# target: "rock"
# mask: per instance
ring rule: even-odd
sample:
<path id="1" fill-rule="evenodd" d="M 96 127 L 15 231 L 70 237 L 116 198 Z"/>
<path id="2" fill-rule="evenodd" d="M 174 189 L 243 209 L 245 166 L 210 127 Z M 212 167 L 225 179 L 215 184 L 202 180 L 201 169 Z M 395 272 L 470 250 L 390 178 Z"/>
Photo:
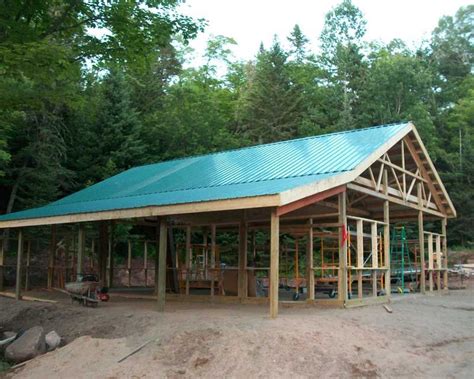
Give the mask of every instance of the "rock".
<path id="1" fill-rule="evenodd" d="M 51 351 L 55 349 L 59 346 L 61 342 L 61 338 L 56 331 L 52 331 L 48 333 L 47 333 L 45 337 L 45 341 L 47 346 L 48 351 Z"/>
<path id="2" fill-rule="evenodd" d="M 34 327 L 29 329 L 5 349 L 5 358 L 16 363 L 22 362 L 33 358 L 46 352 L 45 335 L 43 328 L 39 326 Z"/>
<path id="3" fill-rule="evenodd" d="M 6 347 L 12 343 L 17 334 L 17 333 L 10 331 L 6 331 L 2 333 L 0 337 L 0 353 L 4 353 L 3 352 L 6 348 Z"/>

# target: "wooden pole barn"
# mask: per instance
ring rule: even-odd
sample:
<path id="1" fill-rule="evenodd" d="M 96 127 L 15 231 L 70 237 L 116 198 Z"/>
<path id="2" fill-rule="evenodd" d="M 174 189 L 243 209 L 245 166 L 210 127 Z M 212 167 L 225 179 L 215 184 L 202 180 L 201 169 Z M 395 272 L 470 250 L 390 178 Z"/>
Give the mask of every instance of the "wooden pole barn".
<path id="1" fill-rule="evenodd" d="M 112 225 L 127 222 L 150 226 L 156 229 L 155 241 L 143 241 L 145 279 L 153 270 L 150 260 L 152 243 L 156 246 L 155 271 L 155 291 L 158 311 L 164 311 L 168 300 L 256 303 L 268 303 L 270 317 L 277 318 L 283 286 L 306 289 L 303 300 L 308 304 L 350 307 L 387 302 L 396 286 L 391 273 L 391 228 L 396 224 L 410 224 L 418 230 L 417 251 L 419 265 L 416 272 L 420 292 L 425 293 L 428 280 L 428 291 L 447 289 L 447 219 L 457 216 L 453 205 L 414 125 L 409 122 L 317 136 L 182 159 L 134 168 L 49 205 L 0 217 L 0 228 L 16 229 L 18 233 L 16 298 L 21 299 L 21 280 L 25 237 L 30 227 L 52 225 L 47 279 L 48 287 L 53 287 L 60 247 L 60 225 L 77 224 L 76 274 L 83 274 L 87 245 L 87 232 L 96 228 L 99 238 L 91 254 L 95 254 L 100 279 L 114 285 L 114 246 Z M 233 232 L 239 243 L 235 246 L 219 246 L 220 236 Z M 132 281 L 132 246 L 129 242 L 126 268 L 129 287 Z M 180 286 L 173 294 L 166 276 L 177 273 Z M 183 233 L 182 247 L 167 235 L 170 228 Z M 439 230 L 425 230 L 426 221 L 441 221 Z M 235 259 L 232 267 L 222 264 L 223 251 Z M 5 273 L 4 243 L 0 251 L 0 274 Z M 293 276 L 288 260 L 295 255 L 296 266 Z M 195 293 L 199 284 L 210 290 L 208 294 Z M 287 245 L 288 238 L 296 241 L 296 250 Z M 235 278 L 235 291 L 229 289 L 230 278 Z M 297 238 L 305 241 L 298 250 Z M 196 233 L 203 236 L 196 245 Z M 303 252 L 306 259 L 297 259 Z M 298 272 L 306 272 L 300 279 Z"/>

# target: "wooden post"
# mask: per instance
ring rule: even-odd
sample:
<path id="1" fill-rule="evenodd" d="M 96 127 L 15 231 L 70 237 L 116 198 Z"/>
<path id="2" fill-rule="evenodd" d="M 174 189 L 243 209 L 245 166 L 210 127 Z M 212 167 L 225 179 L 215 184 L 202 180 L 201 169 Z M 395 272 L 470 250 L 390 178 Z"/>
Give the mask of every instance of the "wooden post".
<path id="1" fill-rule="evenodd" d="M 357 265 L 358 271 L 357 269 L 358 291 L 358 298 L 363 298 L 363 293 L 362 270 L 364 265 L 364 261 L 363 250 L 364 249 L 363 242 L 363 220 L 358 219 L 356 222 L 357 244 L 356 251 L 357 249 Z"/>
<path id="2" fill-rule="evenodd" d="M 127 265 L 128 283 L 128 287 L 131 287 L 131 271 L 132 253 L 132 247 L 131 242 L 132 241 L 128 240 L 128 254 Z"/>
<path id="3" fill-rule="evenodd" d="M 99 275 L 101 282 L 102 280 L 103 285 L 107 285 L 108 281 L 107 280 L 107 267 L 108 245 L 108 228 L 107 221 L 100 221 L 99 226 L 99 257 L 98 261 L 99 265 Z"/>
<path id="4" fill-rule="evenodd" d="M 436 263 L 437 273 L 436 277 L 437 283 L 437 290 L 441 292 L 441 271 L 442 267 L 441 262 L 441 236 L 437 234 L 436 239 Z"/>
<path id="5" fill-rule="evenodd" d="M 444 218 L 441 220 L 442 224 L 442 233 L 444 237 L 443 236 L 442 247 L 442 251 L 444 259 L 443 281 L 444 289 L 446 292 L 448 289 L 448 261 L 447 240 L 447 218 Z"/>
<path id="6" fill-rule="evenodd" d="M 111 221 L 109 225 L 110 230 L 108 236 L 109 236 L 108 241 L 108 287 L 111 288 L 113 287 L 114 277 L 114 221 Z"/>
<path id="7" fill-rule="evenodd" d="M 384 266 L 386 267 L 385 276 L 385 288 L 386 296 L 391 297 L 391 273 L 390 266 L 391 268 L 390 255 L 390 228 L 389 205 L 389 201 L 385 199 L 383 208 L 384 214 L 384 228 L 383 233 L 384 237 Z M 384 191 L 385 195 L 388 195 L 388 177 L 387 170 L 384 170 L 383 177 L 384 187 Z"/>
<path id="8" fill-rule="evenodd" d="M 434 267 L 433 256 L 433 234 L 428 234 L 428 260 L 429 280 L 429 291 L 432 292 L 433 290 L 433 271 Z"/>
<path id="9" fill-rule="evenodd" d="M 239 256 L 238 263 L 239 261 L 238 284 L 238 295 L 241 300 L 248 296 L 247 285 L 247 250 L 248 240 L 247 225 L 245 219 L 245 214 L 244 212 L 240 221 L 239 230 Z"/>
<path id="10" fill-rule="evenodd" d="M 421 269 L 420 282 L 420 292 L 424 294 L 426 293 L 426 276 L 425 259 L 424 246 L 425 248 L 424 237 L 423 212 L 421 209 L 422 205 L 422 194 L 421 183 L 418 183 L 417 188 L 418 206 L 419 204 L 420 209 L 418 213 L 418 226 L 419 234 L 418 238 L 419 242 L 420 262 Z"/>
<path id="11" fill-rule="evenodd" d="M 190 285 L 191 263 L 191 227 L 187 225 L 186 232 L 186 247 L 185 245 L 186 251 L 185 261 L 186 271 L 186 285 L 185 294 L 188 295 L 190 294 Z"/>
<path id="12" fill-rule="evenodd" d="M 211 274 L 212 272 L 211 279 L 211 296 L 214 296 L 214 283 L 216 275 L 216 225 L 212 223 L 211 228 Z"/>
<path id="13" fill-rule="evenodd" d="M 339 244 L 339 260 L 338 283 L 338 299 L 341 301 L 348 301 L 347 280 L 347 241 L 342 237 L 347 235 L 347 224 L 346 201 L 346 192 L 343 192 L 338 195 L 339 221 L 339 236 L 338 240 Z"/>
<path id="14" fill-rule="evenodd" d="M 54 269 L 55 264 L 56 246 L 56 225 L 52 225 L 51 228 L 50 243 L 48 257 L 48 265 L 47 288 L 50 289 L 53 287 Z"/>
<path id="15" fill-rule="evenodd" d="M 270 310 L 270 318 L 276 318 L 278 314 L 279 283 L 279 216 L 277 216 L 276 211 L 272 210 L 271 214 L 270 237 L 270 290 L 269 294 Z"/>
<path id="16" fill-rule="evenodd" d="M 4 259 L 5 245 L 5 241 L 4 239 L 0 239 L 0 291 L 3 291 L 4 289 Z"/>
<path id="17" fill-rule="evenodd" d="M 29 280 L 30 264 L 31 244 L 31 240 L 29 240 L 26 242 L 27 248 L 26 256 L 25 275 L 25 291 L 28 291 L 29 289 Z"/>
<path id="18" fill-rule="evenodd" d="M 166 263 L 167 241 L 167 229 L 166 218 L 160 218 L 159 235 L 159 254 L 158 271 L 158 275 L 157 302 L 157 307 L 158 311 L 163 312 L 165 307 L 166 285 Z"/>
<path id="19" fill-rule="evenodd" d="M 82 222 L 80 225 L 79 223 L 78 236 L 78 244 L 77 265 L 77 279 L 81 278 L 84 272 L 83 271 L 83 267 L 85 248 L 85 234 L 84 225 Z"/>
<path id="20" fill-rule="evenodd" d="M 372 221 L 371 226 L 371 240 L 372 262 L 372 266 L 373 270 L 372 274 L 372 278 L 373 296 L 376 297 L 377 295 L 377 279 L 378 259 L 378 246 L 377 227 L 377 223 Z"/>
<path id="21" fill-rule="evenodd" d="M 23 233 L 22 229 L 18 229 L 18 240 L 17 261 L 16 280 L 16 284 L 15 299 L 20 301 L 21 297 L 21 288 L 22 266 L 22 259 L 24 244 L 23 237 Z"/>
<path id="22" fill-rule="evenodd" d="M 145 284 L 145 288 L 147 287 L 148 279 L 148 244 L 146 240 L 144 242 L 144 272 Z"/>
<path id="23" fill-rule="evenodd" d="M 315 285 L 313 265 L 313 240 L 314 238 L 313 233 L 312 218 L 309 221 L 309 228 L 307 238 L 306 260 L 307 278 L 307 298 L 311 301 L 315 299 Z"/>

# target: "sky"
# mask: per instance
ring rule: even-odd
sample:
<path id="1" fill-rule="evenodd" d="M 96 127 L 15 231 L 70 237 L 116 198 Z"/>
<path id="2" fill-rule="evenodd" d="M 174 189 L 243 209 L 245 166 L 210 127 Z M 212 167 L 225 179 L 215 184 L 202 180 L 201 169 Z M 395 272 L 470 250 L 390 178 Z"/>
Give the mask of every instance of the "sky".
<path id="1" fill-rule="evenodd" d="M 179 8 L 182 13 L 198 18 L 207 19 L 208 27 L 190 45 L 196 51 L 196 55 L 201 55 L 210 36 L 221 35 L 234 38 L 238 44 L 233 50 L 235 59 L 251 60 L 256 53 L 261 41 L 266 46 L 270 45 L 275 34 L 283 44 L 295 24 L 299 24 L 303 32 L 310 40 L 313 51 L 317 51 L 319 45 L 318 39 L 323 26 L 325 14 L 338 4 L 341 0 L 188 0 Z M 367 22 L 366 40 L 388 42 L 395 38 L 400 38 L 411 46 L 416 46 L 423 40 L 428 39 L 432 31 L 437 25 L 439 18 L 445 15 L 454 15 L 459 7 L 471 4 L 474 0 L 353 0 L 354 4 L 361 10 Z M 194 63 L 200 62 L 198 57 Z"/>

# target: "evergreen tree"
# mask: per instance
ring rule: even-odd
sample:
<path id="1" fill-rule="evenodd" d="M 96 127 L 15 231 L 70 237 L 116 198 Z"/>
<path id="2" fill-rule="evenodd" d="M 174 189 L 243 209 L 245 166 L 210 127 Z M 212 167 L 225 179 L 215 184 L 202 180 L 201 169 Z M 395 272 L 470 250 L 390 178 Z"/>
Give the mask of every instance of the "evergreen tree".
<path id="1" fill-rule="evenodd" d="M 276 39 L 270 49 L 266 50 L 261 46 L 253 74 L 248 78 L 247 87 L 243 95 L 243 100 L 240 106 L 239 117 L 242 133 L 251 143 L 259 143 L 277 141 L 297 136 L 302 116 L 302 94 L 300 89 L 290 78 L 287 62 L 288 55 L 281 47 Z"/>

